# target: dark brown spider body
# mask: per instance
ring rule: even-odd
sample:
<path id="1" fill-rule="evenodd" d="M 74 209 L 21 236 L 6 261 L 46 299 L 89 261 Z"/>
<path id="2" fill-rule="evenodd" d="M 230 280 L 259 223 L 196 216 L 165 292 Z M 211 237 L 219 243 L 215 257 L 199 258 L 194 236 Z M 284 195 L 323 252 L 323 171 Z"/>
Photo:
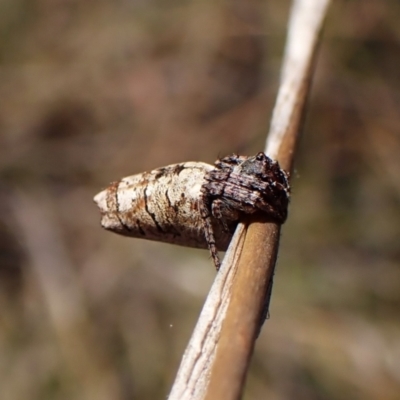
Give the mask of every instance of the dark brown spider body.
<path id="1" fill-rule="evenodd" d="M 205 236 L 215 264 L 218 270 L 220 264 L 215 243 L 212 224 L 210 220 L 211 216 L 220 221 L 223 227 L 227 229 L 227 221 L 238 221 L 243 214 L 257 214 L 265 220 L 281 224 L 285 222 L 290 195 L 290 188 L 287 173 L 279 167 L 278 162 L 267 157 L 264 153 L 260 152 L 256 156 L 248 157 L 233 155 L 222 158 L 215 163 L 215 168 L 205 175 L 205 181 L 201 189 L 200 210 L 204 224 Z"/>

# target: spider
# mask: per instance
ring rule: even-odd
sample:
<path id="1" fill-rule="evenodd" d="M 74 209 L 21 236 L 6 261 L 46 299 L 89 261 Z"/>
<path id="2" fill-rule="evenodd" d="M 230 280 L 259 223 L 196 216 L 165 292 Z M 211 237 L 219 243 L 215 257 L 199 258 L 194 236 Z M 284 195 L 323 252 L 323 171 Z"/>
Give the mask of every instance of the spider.
<path id="1" fill-rule="evenodd" d="M 213 227 L 211 221 L 211 216 L 218 220 L 225 231 L 229 231 L 228 225 L 229 221 L 238 221 L 242 215 L 257 214 L 266 220 L 280 224 L 285 223 L 290 195 L 289 174 L 280 168 L 278 162 L 266 156 L 262 151 L 251 157 L 241 156 L 234 154 L 215 161 L 215 168 L 206 173 L 204 183 L 201 188 L 199 207 L 204 228 L 204 232 L 208 247 L 217 270 L 221 267 L 214 236 Z"/>

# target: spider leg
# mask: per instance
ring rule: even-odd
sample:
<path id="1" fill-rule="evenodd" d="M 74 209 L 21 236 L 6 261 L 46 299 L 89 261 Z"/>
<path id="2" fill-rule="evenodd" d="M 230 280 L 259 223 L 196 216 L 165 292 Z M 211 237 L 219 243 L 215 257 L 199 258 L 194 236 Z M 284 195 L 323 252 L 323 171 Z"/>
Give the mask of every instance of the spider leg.
<path id="1" fill-rule="evenodd" d="M 229 229 L 226 220 L 223 216 L 223 210 L 224 204 L 222 200 L 220 199 L 215 199 L 212 204 L 211 209 L 212 214 L 215 218 L 219 220 L 219 221 L 222 225 L 223 229 L 225 232 L 229 232 Z"/>
<path id="2" fill-rule="evenodd" d="M 213 259 L 215 266 L 218 272 L 220 265 L 220 260 L 218 255 L 218 251 L 216 246 L 214 234 L 212 225 L 211 220 L 211 216 L 208 209 L 203 197 L 201 197 L 199 201 L 199 208 L 203 223 L 205 237 L 211 256 Z"/>

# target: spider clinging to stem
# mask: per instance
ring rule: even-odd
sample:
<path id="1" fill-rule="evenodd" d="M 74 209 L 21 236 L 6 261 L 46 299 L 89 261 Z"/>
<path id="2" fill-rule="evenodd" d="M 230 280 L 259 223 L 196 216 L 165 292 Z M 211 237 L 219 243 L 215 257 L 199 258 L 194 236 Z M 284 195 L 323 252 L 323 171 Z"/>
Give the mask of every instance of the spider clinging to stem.
<path id="1" fill-rule="evenodd" d="M 201 195 L 199 201 L 199 206 L 204 228 L 204 233 L 211 255 L 218 271 L 220 263 L 214 237 L 213 226 L 211 222 L 211 216 L 221 223 L 225 231 L 229 231 L 227 221 L 238 221 L 243 214 L 258 214 L 263 219 L 281 224 L 285 222 L 290 195 L 289 174 L 280 168 L 278 162 L 266 156 L 262 151 L 253 157 L 240 156 L 235 154 L 216 160 L 215 168 L 206 173 L 204 183 L 201 188 Z"/>

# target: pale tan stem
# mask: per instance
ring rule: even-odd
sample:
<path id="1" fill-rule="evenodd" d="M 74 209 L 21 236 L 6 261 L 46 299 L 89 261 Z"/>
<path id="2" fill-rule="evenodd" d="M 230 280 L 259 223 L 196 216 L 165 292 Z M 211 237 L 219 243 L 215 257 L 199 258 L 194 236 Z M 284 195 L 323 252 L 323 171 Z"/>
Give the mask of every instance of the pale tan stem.
<path id="1" fill-rule="evenodd" d="M 267 295 L 274 271 L 279 242 L 280 228 L 277 224 L 248 221 L 249 225 L 239 224 L 203 310 L 184 356 L 169 398 L 171 400 L 217 400 L 221 399 L 230 400 L 239 399 L 242 394 L 249 363 L 259 329 L 263 312 L 268 305 L 269 299 Z M 273 158 L 278 159 L 283 169 L 291 170 L 302 121 L 322 24 L 329 4 L 329 0 L 295 0 L 292 7 L 280 85 L 267 142 L 266 153 Z"/>

